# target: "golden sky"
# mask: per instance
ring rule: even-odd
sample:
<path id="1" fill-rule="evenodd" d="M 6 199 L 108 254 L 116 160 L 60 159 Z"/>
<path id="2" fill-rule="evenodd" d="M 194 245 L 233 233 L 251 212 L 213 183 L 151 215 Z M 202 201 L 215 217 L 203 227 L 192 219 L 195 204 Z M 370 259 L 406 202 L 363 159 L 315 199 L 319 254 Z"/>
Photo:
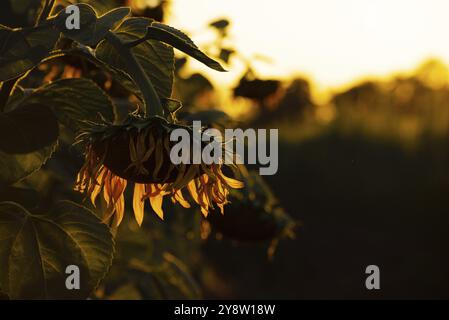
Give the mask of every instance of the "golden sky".
<path id="1" fill-rule="evenodd" d="M 368 76 L 382 76 L 394 71 L 407 70 L 415 67 L 426 58 L 438 57 L 449 63 L 449 0 L 254 0 L 173 0 L 170 23 L 178 28 L 188 31 L 200 47 L 210 39 L 210 35 L 204 32 L 204 27 L 214 18 L 229 17 L 232 21 L 232 42 L 249 59 L 255 54 L 262 54 L 273 59 L 272 63 L 258 62 L 255 69 L 263 76 L 288 76 L 296 73 L 308 75 L 322 88 L 332 88 Z M 231 82 L 242 70 L 242 66 L 237 64 L 229 66 L 231 73 L 224 75 L 213 73 L 217 81 Z M 192 63 L 192 68 L 204 70 L 199 64 Z"/>

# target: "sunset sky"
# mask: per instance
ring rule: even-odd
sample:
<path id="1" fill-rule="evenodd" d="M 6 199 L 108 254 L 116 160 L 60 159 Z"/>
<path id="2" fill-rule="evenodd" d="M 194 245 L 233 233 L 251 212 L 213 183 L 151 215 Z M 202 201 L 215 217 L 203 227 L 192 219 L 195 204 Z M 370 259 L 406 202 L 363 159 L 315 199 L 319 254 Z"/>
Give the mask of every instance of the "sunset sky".
<path id="1" fill-rule="evenodd" d="M 337 87 L 343 84 L 368 76 L 381 76 L 396 71 L 412 69 L 425 59 L 431 57 L 438 57 L 449 63 L 449 1 L 444 0 L 265 0 L 174 0 L 169 23 L 189 32 L 199 45 L 206 43 L 211 36 L 204 31 L 204 27 L 214 18 L 229 17 L 232 21 L 232 43 L 249 59 L 255 54 L 262 54 L 272 59 L 272 63 L 258 62 L 255 69 L 263 76 L 287 76 L 298 73 L 310 76 L 319 87 L 326 88 Z M 231 82 L 242 71 L 242 67 L 236 63 L 230 67 L 231 72 L 226 75 L 215 75 L 217 81 Z M 203 70 L 199 64 L 193 63 L 192 68 Z"/>

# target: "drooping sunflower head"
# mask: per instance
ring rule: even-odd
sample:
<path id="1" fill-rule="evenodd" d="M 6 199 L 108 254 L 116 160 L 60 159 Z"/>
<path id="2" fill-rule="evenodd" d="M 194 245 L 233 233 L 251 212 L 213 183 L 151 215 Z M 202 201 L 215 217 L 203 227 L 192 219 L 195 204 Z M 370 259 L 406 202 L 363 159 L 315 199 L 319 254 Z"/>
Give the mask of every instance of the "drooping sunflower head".
<path id="1" fill-rule="evenodd" d="M 143 220 L 145 201 L 149 200 L 151 206 L 159 217 L 163 218 L 162 204 L 164 196 L 169 196 L 174 203 L 178 203 L 185 208 L 189 208 L 190 204 L 183 194 L 183 190 L 187 189 L 191 199 L 200 206 L 203 215 L 207 216 L 208 212 L 216 206 L 223 212 L 225 206 L 228 202 L 229 188 L 243 188 L 243 183 L 223 175 L 221 163 L 206 164 L 202 163 L 195 164 L 181 163 L 176 165 L 171 161 L 170 152 L 175 142 L 170 142 L 170 136 L 173 130 L 181 128 L 193 133 L 191 127 L 170 123 L 163 118 L 155 117 L 144 119 L 134 115 L 130 115 L 127 121 L 119 125 L 115 125 L 108 123 L 90 124 L 90 128 L 80 134 L 79 141 L 85 144 L 85 162 L 78 175 L 75 189 L 88 195 L 95 206 L 98 195 L 102 193 L 107 207 L 105 215 L 106 220 L 114 216 L 116 226 L 122 221 L 125 208 L 124 194 L 126 187 L 130 184 L 134 184 L 133 206 L 135 217 L 140 226 Z"/>

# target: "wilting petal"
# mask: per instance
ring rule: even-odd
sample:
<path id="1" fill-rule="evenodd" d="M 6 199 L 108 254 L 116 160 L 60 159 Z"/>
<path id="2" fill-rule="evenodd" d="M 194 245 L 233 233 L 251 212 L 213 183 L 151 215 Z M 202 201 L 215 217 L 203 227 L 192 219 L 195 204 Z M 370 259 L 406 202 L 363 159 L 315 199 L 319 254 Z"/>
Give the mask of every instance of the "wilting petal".
<path id="1" fill-rule="evenodd" d="M 199 204 L 199 200 L 198 193 L 196 185 L 196 181 L 194 180 L 193 180 L 189 182 L 187 186 L 188 190 L 192 197 L 194 201 L 198 204 Z"/>
<path id="2" fill-rule="evenodd" d="M 104 198 L 107 205 L 109 206 L 111 202 L 111 197 L 112 191 L 111 182 L 112 174 L 109 170 L 106 175 L 104 184 L 103 193 Z"/>
<path id="3" fill-rule="evenodd" d="M 127 183 L 127 181 L 117 176 L 115 176 L 111 179 L 112 199 L 113 203 L 117 202 L 118 200 L 123 194 L 125 190 Z"/>
<path id="4" fill-rule="evenodd" d="M 244 183 L 240 181 L 227 177 L 224 174 L 220 176 L 224 181 L 224 183 L 228 185 L 230 187 L 235 189 L 239 189 L 244 187 Z"/>
<path id="5" fill-rule="evenodd" d="M 201 212 L 205 218 L 207 218 L 209 211 L 208 213 L 208 208 L 206 207 L 201 206 Z"/>
<path id="6" fill-rule="evenodd" d="M 91 192 L 91 196 L 90 196 L 93 206 L 96 207 L 96 199 L 101 190 L 103 186 L 103 180 L 107 169 L 103 168 L 102 168 L 96 180 L 93 188 Z"/>
<path id="7" fill-rule="evenodd" d="M 135 218 L 140 227 L 143 221 L 144 211 L 144 207 L 145 201 L 144 203 L 145 186 L 146 185 L 142 184 L 135 183 L 133 199 L 133 207 Z"/>
<path id="8" fill-rule="evenodd" d="M 224 204 L 218 203 L 217 205 L 220 209 L 221 214 L 224 215 Z"/>
<path id="9" fill-rule="evenodd" d="M 175 200 L 179 203 L 185 208 L 190 208 L 190 206 L 189 202 L 184 199 L 183 195 L 181 190 L 179 190 L 175 192 L 174 196 L 173 196 Z"/>
<path id="10" fill-rule="evenodd" d="M 160 193 L 156 195 L 151 197 L 150 198 L 150 203 L 152 208 L 155 212 L 162 220 L 164 219 L 162 207 L 163 199 L 163 195 Z"/>
<path id="11" fill-rule="evenodd" d="M 122 193 L 115 205 L 115 216 L 116 226 L 118 227 L 120 224 L 124 216 L 124 208 L 125 210 L 124 201 L 124 197 L 123 193 Z"/>

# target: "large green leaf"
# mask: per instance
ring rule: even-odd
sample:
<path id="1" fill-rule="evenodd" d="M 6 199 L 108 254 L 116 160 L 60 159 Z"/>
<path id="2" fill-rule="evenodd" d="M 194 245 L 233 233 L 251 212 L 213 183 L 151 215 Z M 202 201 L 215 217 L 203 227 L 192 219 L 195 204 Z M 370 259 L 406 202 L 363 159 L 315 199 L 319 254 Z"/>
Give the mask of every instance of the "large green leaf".
<path id="1" fill-rule="evenodd" d="M 86 47 L 79 46 L 66 51 L 65 52 L 66 55 L 79 57 L 87 60 L 105 72 L 111 75 L 114 80 L 121 86 L 128 91 L 133 94 L 140 98 L 140 92 L 129 75 L 125 71 L 120 69 L 114 68 L 103 61 L 98 59 L 92 52 L 92 50 Z"/>
<path id="2" fill-rule="evenodd" d="M 89 210 L 72 202 L 62 201 L 56 204 L 51 213 L 41 215 L 33 214 L 14 202 L 0 202 L 0 281 L 2 289 L 13 299 L 84 299 L 88 297 L 108 271 L 112 261 L 113 251 L 113 239 L 109 229 Z M 68 265 L 77 265 L 80 271 L 80 290 L 67 290 L 65 283 L 68 276 L 65 272 Z"/>
<path id="3" fill-rule="evenodd" d="M 46 106 L 39 104 L 28 104 L 19 107 L 9 112 L 0 114 L 0 169 L 0 187 L 12 184 L 21 180 L 40 168 L 48 159 L 56 148 L 58 133 L 58 124 L 56 119 L 51 110 Z"/>
<path id="4" fill-rule="evenodd" d="M 77 131 L 84 126 L 82 121 L 87 120 L 97 122 L 103 118 L 112 122 L 114 118 L 113 104 L 105 92 L 92 81 L 85 78 L 79 78 L 75 79 L 66 79 L 58 80 L 35 90 L 30 96 L 25 99 L 25 103 L 39 103 L 49 105 L 57 117 L 59 121 L 71 129 Z"/>
<path id="5" fill-rule="evenodd" d="M 65 9 L 61 10 L 55 19 L 55 26 L 67 37 L 85 45 L 94 46 L 105 37 L 106 33 L 117 23 L 126 17 L 130 13 L 130 9 L 125 7 L 116 8 L 106 13 L 100 17 L 98 17 L 94 9 L 90 5 L 81 3 L 76 5 L 79 9 L 80 13 L 80 29 L 67 29 L 66 22 L 70 15 L 70 12 L 67 13 Z"/>
<path id="6" fill-rule="evenodd" d="M 39 150 L 25 154 L 10 154 L 0 151 L 0 172 L 0 188 L 9 185 L 13 184 L 23 179 L 41 168 L 44 163 L 51 157 L 56 147 L 56 142 L 53 145 L 45 147 Z"/>
<path id="7" fill-rule="evenodd" d="M 0 24 L 5 25 L 12 27 L 30 27 L 34 25 L 39 15 L 43 8 L 46 1 L 44 0 L 2 0 L 2 6 L 0 12 Z"/>
<path id="8" fill-rule="evenodd" d="M 58 137 L 59 133 L 58 123 L 53 113 L 50 108 L 43 104 L 35 103 L 27 103 L 11 111 L 0 114 L 0 151 L 12 154 L 27 154 L 54 144 Z"/>
<path id="9" fill-rule="evenodd" d="M 132 48 L 133 53 L 151 80 L 160 98 L 170 98 L 173 84 L 174 58 L 173 48 L 157 41 L 152 40 L 148 40 Z M 144 18 L 129 18 L 122 23 L 114 33 L 124 42 L 134 41 L 145 36 L 147 27 L 152 23 L 152 20 Z M 97 58 L 116 68 L 126 71 L 125 65 L 121 58 L 112 46 L 104 39 L 97 47 L 95 53 Z"/>
<path id="10" fill-rule="evenodd" d="M 189 37 L 181 31 L 167 25 L 158 22 L 154 22 L 147 29 L 146 38 L 161 41 L 170 45 L 187 54 L 208 66 L 213 69 L 219 71 L 226 71 L 218 62 L 209 57 L 199 49 Z"/>
<path id="11" fill-rule="evenodd" d="M 59 37 L 59 32 L 50 26 L 41 27 L 26 29 L 12 29 L 0 25 L 0 81 L 12 79 L 20 76 L 41 62 L 41 60 L 47 57 L 54 46 Z"/>
<path id="12" fill-rule="evenodd" d="M 111 2 L 111 0 L 81 0 L 76 2 L 81 3 L 85 3 L 89 4 L 94 8 L 97 13 L 102 14 L 112 9 L 117 5 L 115 2 Z"/>

